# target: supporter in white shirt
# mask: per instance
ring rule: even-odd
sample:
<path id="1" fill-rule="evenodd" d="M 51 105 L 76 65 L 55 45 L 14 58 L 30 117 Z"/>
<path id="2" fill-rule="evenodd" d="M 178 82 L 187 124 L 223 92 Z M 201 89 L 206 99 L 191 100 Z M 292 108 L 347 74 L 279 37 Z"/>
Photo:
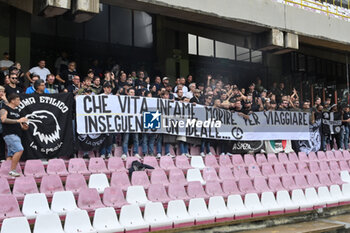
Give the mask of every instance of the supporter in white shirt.
<path id="1" fill-rule="evenodd" d="M 195 83 L 191 83 L 190 85 L 189 83 L 189 89 L 190 89 L 186 94 L 186 98 L 192 99 L 194 95 L 194 92 L 196 88 L 196 84 Z"/>
<path id="2" fill-rule="evenodd" d="M 188 91 L 188 88 L 182 84 L 178 84 L 174 89 L 175 94 L 176 93 L 178 89 L 179 86 L 183 91 L 184 95 L 186 95 Z"/>
<path id="3" fill-rule="evenodd" d="M 0 71 L 4 71 L 8 70 L 8 68 L 12 66 L 14 63 L 13 61 L 9 60 L 9 54 L 6 52 L 3 53 L 3 58 L 4 59 L 0 60 Z"/>
<path id="4" fill-rule="evenodd" d="M 51 74 L 49 70 L 50 69 L 45 68 L 46 63 L 45 60 L 40 60 L 38 64 L 38 66 L 31 68 L 26 74 L 27 79 L 31 82 L 32 82 L 31 78 L 30 77 L 31 74 L 35 74 L 39 75 L 42 80 L 46 81 L 46 78 L 48 74 Z"/>

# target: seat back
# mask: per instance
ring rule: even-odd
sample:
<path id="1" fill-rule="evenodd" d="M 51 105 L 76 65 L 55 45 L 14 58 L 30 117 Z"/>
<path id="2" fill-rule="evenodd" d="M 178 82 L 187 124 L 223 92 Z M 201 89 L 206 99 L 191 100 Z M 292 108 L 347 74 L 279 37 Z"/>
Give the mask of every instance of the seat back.
<path id="1" fill-rule="evenodd" d="M 53 174 L 60 175 L 68 175 L 67 169 L 65 163 L 63 159 L 51 159 L 48 161 L 47 170 L 47 174 L 55 175 Z"/>
<path id="2" fill-rule="evenodd" d="M 94 230 L 91 224 L 89 216 L 86 210 L 76 210 L 68 212 L 65 220 L 64 227 L 65 232 L 94 232 Z"/>
<path id="3" fill-rule="evenodd" d="M 69 174 L 67 177 L 65 187 L 67 191 L 71 191 L 76 193 L 80 191 L 81 189 L 86 188 L 87 188 L 87 184 L 83 175 L 82 174 L 78 174 L 72 173 L 74 174 Z"/>

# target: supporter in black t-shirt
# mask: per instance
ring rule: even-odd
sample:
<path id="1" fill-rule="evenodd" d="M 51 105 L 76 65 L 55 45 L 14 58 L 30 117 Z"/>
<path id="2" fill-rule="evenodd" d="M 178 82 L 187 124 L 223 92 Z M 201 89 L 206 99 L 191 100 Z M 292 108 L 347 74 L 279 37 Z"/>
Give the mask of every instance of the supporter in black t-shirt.
<path id="1" fill-rule="evenodd" d="M 18 79 L 17 74 L 15 73 L 11 73 L 10 76 L 10 82 L 9 84 L 5 86 L 5 91 L 7 99 L 9 95 L 15 93 L 15 94 L 19 94 L 23 92 L 22 87 L 21 89 L 18 85 L 17 87 Z"/>
<path id="2" fill-rule="evenodd" d="M 74 62 L 70 62 L 68 65 L 68 69 L 61 71 L 62 72 L 58 75 L 56 77 L 57 80 L 65 84 L 65 87 L 67 87 L 73 83 L 73 80 L 74 76 L 79 76 L 78 72 L 76 70 L 76 63 Z"/>
<path id="3" fill-rule="evenodd" d="M 3 126 L 3 130 L 2 134 L 6 143 L 8 151 L 7 156 L 11 158 L 11 167 L 9 175 L 14 177 L 21 176 L 16 170 L 17 165 L 23 153 L 23 147 L 21 141 L 22 129 L 29 129 L 27 124 L 23 125 L 29 120 L 27 118 L 21 117 L 18 109 L 17 108 L 20 103 L 20 97 L 16 94 L 9 94 L 8 100 L 8 104 L 3 106 L 3 107 L 0 111 L 1 121 Z"/>

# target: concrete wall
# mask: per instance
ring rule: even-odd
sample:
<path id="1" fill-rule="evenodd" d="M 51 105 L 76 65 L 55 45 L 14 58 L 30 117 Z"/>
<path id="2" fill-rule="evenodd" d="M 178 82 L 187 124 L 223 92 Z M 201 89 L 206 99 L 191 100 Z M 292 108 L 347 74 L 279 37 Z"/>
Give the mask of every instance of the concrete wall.
<path id="1" fill-rule="evenodd" d="M 203 22 L 214 25 L 218 23 L 215 18 L 222 20 L 222 24 L 216 26 L 235 27 L 239 30 L 252 32 L 253 29 L 257 33 L 265 28 L 275 28 L 295 33 L 309 37 L 318 38 L 350 45 L 350 31 L 349 29 L 350 23 L 344 20 L 333 17 L 286 5 L 269 0 L 175 0 L 130 0 L 126 1 L 118 0 L 102 0 L 102 2 L 107 2 L 110 4 L 121 5 L 126 7 L 135 8 L 141 7 L 147 11 L 198 22 Z M 231 21 L 231 25 L 224 22 L 223 20 Z"/>

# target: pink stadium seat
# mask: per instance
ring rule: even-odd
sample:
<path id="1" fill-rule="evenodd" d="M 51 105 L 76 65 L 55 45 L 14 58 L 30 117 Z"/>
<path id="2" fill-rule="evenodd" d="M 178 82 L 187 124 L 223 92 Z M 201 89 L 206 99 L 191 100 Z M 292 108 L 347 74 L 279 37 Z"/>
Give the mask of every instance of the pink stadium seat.
<path id="1" fill-rule="evenodd" d="M 345 160 L 340 160 L 339 162 L 340 170 L 345 170 L 349 171 L 350 169 L 347 161 Z"/>
<path id="2" fill-rule="evenodd" d="M 192 168 L 192 166 L 191 166 L 187 157 L 183 155 L 179 155 L 181 156 L 176 156 L 175 161 L 176 167 L 182 169 L 183 171 L 187 171 L 187 170 Z"/>
<path id="3" fill-rule="evenodd" d="M 285 175 L 281 177 L 282 180 L 282 184 L 285 189 L 286 190 L 290 190 L 288 191 L 300 188 L 295 184 L 295 183 L 294 179 L 292 175 Z"/>
<path id="4" fill-rule="evenodd" d="M 306 153 L 304 152 L 299 152 L 298 154 L 299 158 L 299 162 L 300 161 L 308 162 L 309 160 L 309 159 Z"/>
<path id="5" fill-rule="evenodd" d="M 84 159 L 80 158 L 74 158 L 69 160 L 68 168 L 68 172 L 71 173 L 77 173 L 85 175 L 88 175 L 92 173 L 90 172 L 89 172 L 86 166 Z"/>
<path id="6" fill-rule="evenodd" d="M 67 176 L 69 174 L 66 167 L 65 161 L 62 159 L 51 159 L 48 161 L 47 170 L 47 174 L 52 175 Z"/>
<path id="7" fill-rule="evenodd" d="M 159 165 L 157 160 L 156 157 L 152 156 L 145 156 L 143 159 L 143 163 L 151 166 L 156 169 L 157 168 L 159 168 Z"/>
<path id="8" fill-rule="evenodd" d="M 147 171 L 135 171 L 132 173 L 131 180 L 131 184 L 134 186 L 143 186 L 146 190 L 149 187 L 150 183 L 148 176 L 146 172 Z"/>
<path id="9" fill-rule="evenodd" d="M 263 192 L 267 192 L 271 191 L 270 188 L 269 188 L 267 183 L 265 177 L 259 176 L 257 177 L 255 177 L 253 181 L 255 190 L 258 192 L 262 193 Z"/>
<path id="10" fill-rule="evenodd" d="M 220 167 L 215 156 L 213 155 L 206 155 L 204 161 L 205 159 L 205 166 L 207 167 L 211 167 L 217 169 Z"/>
<path id="11" fill-rule="evenodd" d="M 45 194 L 48 197 L 52 197 L 54 193 L 55 192 L 60 191 L 64 191 L 64 188 L 61 180 L 59 176 L 60 175 L 47 175 L 42 178 L 40 186 L 40 192 Z"/>
<path id="12" fill-rule="evenodd" d="M 299 172 L 295 164 L 293 163 L 287 163 L 286 166 L 287 173 L 291 175 L 298 174 L 299 174 Z"/>
<path id="13" fill-rule="evenodd" d="M 308 165 L 306 162 L 300 162 L 296 165 L 298 166 L 298 170 L 300 174 L 309 174 L 310 172 Z"/>
<path id="14" fill-rule="evenodd" d="M 232 165 L 236 166 L 240 165 L 241 166 L 245 166 L 245 163 L 241 155 L 239 154 L 233 154 L 232 157 Z M 221 156 L 220 157 L 221 159 Z"/>
<path id="15" fill-rule="evenodd" d="M 220 184 L 218 181 L 211 180 L 206 182 L 205 189 L 206 193 L 211 197 L 212 196 L 229 196 L 224 193 Z"/>
<path id="16" fill-rule="evenodd" d="M 243 177 L 238 180 L 238 186 L 241 192 L 246 194 L 249 193 L 254 193 L 257 191 L 255 190 L 250 178 L 248 177 Z"/>
<path id="17" fill-rule="evenodd" d="M 326 151 L 326 159 L 329 161 L 336 160 L 335 153 L 334 153 L 331 151 Z"/>
<path id="18" fill-rule="evenodd" d="M 108 207 L 112 207 L 116 209 L 128 204 L 126 200 L 125 199 L 122 189 L 119 187 L 109 187 L 105 188 L 103 196 L 103 204 Z"/>
<path id="19" fill-rule="evenodd" d="M 191 156 L 196 156 L 200 155 L 200 147 L 196 146 L 191 146 L 190 148 L 190 152 Z"/>
<path id="20" fill-rule="evenodd" d="M 89 161 L 89 171 L 92 173 L 103 173 L 107 174 L 111 172 L 107 169 L 106 164 L 103 158 L 99 157 L 96 158 L 91 158 Z"/>
<path id="21" fill-rule="evenodd" d="M 241 178 L 249 178 L 249 176 L 247 174 L 245 167 L 241 166 L 234 166 L 233 170 L 234 176 L 236 179 L 237 180 Z"/>
<path id="22" fill-rule="evenodd" d="M 319 161 L 317 156 L 315 152 L 310 152 L 308 155 L 309 161 Z"/>
<path id="23" fill-rule="evenodd" d="M 274 191 L 275 192 L 283 190 L 285 190 L 285 189 L 282 184 L 280 178 L 276 176 L 272 176 L 274 177 L 269 177 L 268 179 L 268 183 L 270 190 Z"/>
<path id="24" fill-rule="evenodd" d="M 81 209 L 85 210 L 89 212 L 93 211 L 98 208 L 102 208 L 105 207 L 102 203 L 100 196 L 96 188 L 84 188 L 79 191 L 78 201 L 77 202 L 77 206 Z"/>
<path id="25" fill-rule="evenodd" d="M 203 179 L 206 181 L 216 181 L 220 182 L 220 180 L 216 172 L 215 168 L 209 167 L 207 167 L 203 169 Z"/>
<path id="26" fill-rule="evenodd" d="M 336 184 L 340 186 L 340 185 L 344 184 L 344 183 L 341 178 L 339 174 L 339 172 L 335 171 L 331 171 L 329 174 L 330 179 L 332 183 L 332 184 Z"/>
<path id="27" fill-rule="evenodd" d="M 124 165 L 124 163 L 120 157 L 112 157 L 108 159 L 108 170 L 111 172 L 118 172 L 123 171 L 121 172 L 126 172 L 127 170 Z"/>
<path id="28" fill-rule="evenodd" d="M 310 186 L 306 180 L 304 175 L 300 174 L 298 174 L 294 176 L 295 183 L 299 189 L 305 189 L 309 187 L 310 187 Z"/>
<path id="29" fill-rule="evenodd" d="M 148 200 L 149 200 L 153 202 L 159 202 L 166 203 L 170 201 L 170 199 L 167 194 L 166 191 L 165 186 L 159 183 L 157 184 L 151 184 L 148 189 L 148 196 L 147 194 Z"/>
<path id="30" fill-rule="evenodd" d="M 289 163 L 290 163 L 290 162 L 286 154 L 284 153 L 278 153 L 278 159 L 280 163 L 285 163 L 283 164 Z"/>
<path id="31" fill-rule="evenodd" d="M 222 167 L 227 167 L 232 168 L 233 166 L 233 165 L 229 156 L 227 155 L 220 155 L 219 158 L 219 165 Z M 233 156 L 232 159 L 233 161 Z"/>
<path id="32" fill-rule="evenodd" d="M 274 172 L 273 168 L 271 164 L 263 164 L 261 170 L 263 176 L 268 177 L 272 176 L 276 176 L 275 171 Z"/>
<path id="33" fill-rule="evenodd" d="M 294 162 L 295 163 L 299 162 L 299 159 L 296 153 L 294 152 L 292 152 L 288 154 L 289 160 L 290 162 Z"/>
<path id="34" fill-rule="evenodd" d="M 311 173 L 316 173 L 321 172 L 319 165 L 320 164 L 316 161 L 310 161 L 309 164 L 309 168 Z"/>
<path id="35" fill-rule="evenodd" d="M 279 176 L 283 176 L 288 174 L 285 168 L 284 164 L 280 163 L 276 163 L 278 164 L 274 164 L 274 166 L 275 174 Z"/>
<path id="36" fill-rule="evenodd" d="M 9 184 L 7 179 L 3 177 L 0 177 L 0 195 L 7 194 L 11 194 L 11 192 Z"/>
<path id="37" fill-rule="evenodd" d="M 317 151 L 317 159 L 320 161 L 327 160 L 327 158 L 325 152 L 321 151 Z"/>
<path id="38" fill-rule="evenodd" d="M 111 178 L 111 182 L 110 182 L 112 187 L 119 187 L 124 191 L 126 191 L 127 190 L 129 186 L 131 186 L 129 178 L 126 172 L 113 172 Z"/>
<path id="39" fill-rule="evenodd" d="M 189 198 L 186 192 L 184 185 L 180 183 L 170 183 L 168 189 L 168 195 L 170 199 L 175 200 L 189 200 Z"/>
<path id="40" fill-rule="evenodd" d="M 26 194 L 37 193 L 38 193 L 38 189 L 34 177 L 28 176 L 30 177 L 17 177 L 14 183 L 13 190 L 13 194 L 17 199 L 22 200 Z"/>
<path id="41" fill-rule="evenodd" d="M 14 177 L 10 176 L 9 177 L 9 172 L 11 168 L 11 161 L 7 160 L 1 163 L 0 173 L 0 177 L 3 177 L 9 179 L 13 179 L 11 180 L 15 179 Z M 16 171 L 22 175 L 22 170 L 19 162 L 16 167 Z"/>
<path id="42" fill-rule="evenodd" d="M 163 169 L 157 168 L 159 169 L 156 169 L 152 170 L 151 175 L 151 183 L 154 184 L 163 184 L 164 186 L 168 186 L 169 184 L 169 182 L 165 172 Z"/>
<path id="43" fill-rule="evenodd" d="M 306 175 L 307 181 L 309 185 L 309 187 L 315 187 L 317 188 L 323 186 L 320 182 L 316 174 L 312 173 Z"/>
<path id="44" fill-rule="evenodd" d="M 176 168 L 174 164 L 174 163 L 173 159 L 169 156 L 162 156 L 160 159 L 160 167 L 165 170 L 169 170 L 175 168 Z"/>
<path id="45" fill-rule="evenodd" d="M 27 160 L 25 163 L 24 171 L 24 175 L 27 176 L 32 176 L 36 178 L 39 178 L 44 176 L 47 175 L 45 171 L 44 166 L 41 160 Z"/>
<path id="46" fill-rule="evenodd" d="M 248 168 L 248 175 L 252 178 L 256 177 L 257 176 L 262 176 L 262 174 L 258 165 L 249 165 Z"/>
<path id="47" fill-rule="evenodd" d="M 345 150 L 341 153 L 343 153 L 343 158 L 347 160 L 350 160 L 350 152 L 346 150 Z"/>
<path id="48" fill-rule="evenodd" d="M 257 164 L 261 166 L 262 165 L 267 163 L 267 158 L 266 160 L 265 154 L 256 154 L 256 157 L 255 157 Z"/>
<path id="49" fill-rule="evenodd" d="M 81 174 L 76 174 L 72 173 L 74 174 L 69 174 L 66 181 L 65 186 L 66 191 L 71 191 L 76 195 L 78 194 L 81 189 L 87 188 L 87 184 L 85 179 L 83 175 Z"/>
<path id="50" fill-rule="evenodd" d="M 4 220 L 6 218 L 18 217 L 23 216 L 23 215 L 20 210 L 19 205 L 16 199 L 13 195 L 7 194 L 5 194 L 1 196 L 0 201 L 0 221 Z"/>
<path id="51" fill-rule="evenodd" d="M 234 176 L 233 175 L 232 170 L 228 167 L 220 167 L 219 170 L 219 177 L 222 181 L 227 180 L 235 180 Z"/>
<path id="52" fill-rule="evenodd" d="M 169 171 L 169 182 L 172 183 L 176 183 L 184 185 L 187 185 L 187 181 L 182 170 L 179 168 L 174 168 Z"/>
<path id="53" fill-rule="evenodd" d="M 334 154 L 335 160 L 340 161 L 340 160 L 344 160 L 344 158 L 342 152 L 341 152 L 337 150 L 338 151 L 334 151 Z"/>
<path id="54" fill-rule="evenodd" d="M 255 155 L 249 154 L 244 154 L 244 162 L 246 166 L 253 165 L 253 164 L 257 164 L 255 159 L 254 156 Z"/>
<path id="55" fill-rule="evenodd" d="M 208 198 L 208 196 L 205 192 L 202 185 L 199 181 L 192 181 L 188 183 L 187 191 L 189 198 L 193 199 L 194 198 Z"/>
<path id="56" fill-rule="evenodd" d="M 234 194 L 242 195 L 245 193 L 242 193 L 239 189 L 235 180 L 224 180 L 222 184 L 222 188 L 224 193 L 225 193 L 226 196 L 231 195 L 236 195 Z"/>
<path id="57" fill-rule="evenodd" d="M 320 182 L 323 186 L 330 186 L 334 183 L 332 183 L 328 174 L 329 173 L 323 172 L 321 172 L 317 174 Z"/>
<path id="58" fill-rule="evenodd" d="M 140 162 L 140 159 L 137 158 L 133 156 L 129 156 L 128 158 L 127 156 L 125 168 L 128 169 L 130 168 L 133 161 L 135 161 L 135 160 Z"/>
<path id="59" fill-rule="evenodd" d="M 319 162 L 320 170 L 323 172 L 330 172 L 330 169 L 327 161 L 321 161 Z"/>
<path id="60" fill-rule="evenodd" d="M 277 158 L 276 154 L 272 153 L 268 153 L 267 155 L 268 163 L 273 164 L 278 164 L 279 162 Z"/>

